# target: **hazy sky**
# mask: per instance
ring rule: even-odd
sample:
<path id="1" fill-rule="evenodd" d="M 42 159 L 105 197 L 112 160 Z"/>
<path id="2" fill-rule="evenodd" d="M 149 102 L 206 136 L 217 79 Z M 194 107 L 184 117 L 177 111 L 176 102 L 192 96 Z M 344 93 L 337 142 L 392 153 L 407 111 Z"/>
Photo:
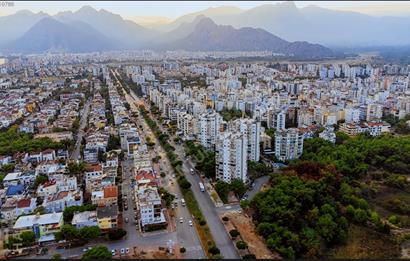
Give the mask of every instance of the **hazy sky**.
<path id="1" fill-rule="evenodd" d="M 78 1 L 57 1 L 53 2 L 49 1 L 14 1 L 14 7 L 8 7 L 0 6 L 0 16 L 12 14 L 19 10 L 27 9 L 36 12 L 43 11 L 49 14 L 53 15 L 60 11 L 65 11 L 69 10 L 73 11 L 77 10 L 84 5 L 89 5 L 97 9 L 103 8 L 111 12 L 119 14 L 127 18 L 139 16 L 162 16 L 170 18 L 176 18 L 187 13 L 194 12 L 210 7 L 225 6 L 236 6 L 243 9 L 248 9 L 263 4 L 273 4 L 282 1 L 159 1 L 155 2 L 149 1 Z M 327 8 L 355 11 L 375 15 L 410 15 L 410 3 L 398 1 L 365 1 L 361 2 L 349 1 L 296 1 L 295 4 L 299 7 L 304 7 L 312 4 Z"/>

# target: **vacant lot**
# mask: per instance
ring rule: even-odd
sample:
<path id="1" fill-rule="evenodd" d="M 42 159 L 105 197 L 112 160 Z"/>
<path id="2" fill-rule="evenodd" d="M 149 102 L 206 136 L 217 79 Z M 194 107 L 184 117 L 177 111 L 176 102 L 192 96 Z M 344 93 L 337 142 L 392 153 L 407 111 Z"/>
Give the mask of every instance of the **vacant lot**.
<path id="1" fill-rule="evenodd" d="M 231 211 L 224 214 L 223 216 L 227 216 L 232 226 L 236 228 L 239 232 L 244 241 L 248 244 L 249 251 L 256 256 L 257 259 L 279 259 L 280 257 L 276 254 L 272 253 L 266 246 L 263 238 L 256 234 L 254 225 L 251 219 L 246 216 L 235 211 Z"/>
<path id="2" fill-rule="evenodd" d="M 398 244 L 391 240 L 389 236 L 373 231 L 375 230 L 354 225 L 349 226 L 349 233 L 348 240 L 346 245 L 337 247 L 329 253 L 329 258 L 357 259 L 391 258 L 398 258 L 400 255 L 400 248 Z"/>

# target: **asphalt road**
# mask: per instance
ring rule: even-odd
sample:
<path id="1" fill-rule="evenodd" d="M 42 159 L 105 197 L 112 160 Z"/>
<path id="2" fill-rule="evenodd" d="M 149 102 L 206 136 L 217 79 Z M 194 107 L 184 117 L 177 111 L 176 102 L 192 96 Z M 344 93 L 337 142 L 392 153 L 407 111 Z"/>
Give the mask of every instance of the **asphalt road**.
<path id="1" fill-rule="evenodd" d="M 225 229 L 217 213 L 217 209 L 210 198 L 209 194 L 206 192 L 201 192 L 199 188 L 200 177 L 196 175 L 191 175 L 189 171 L 190 168 L 193 168 L 193 164 L 190 160 L 184 159 L 183 170 L 188 180 L 192 185 L 192 190 L 200 208 L 206 220 L 214 239 L 217 246 L 220 250 L 223 257 L 229 259 L 236 259 L 240 258 L 240 257 L 233 243 Z M 174 142 L 170 141 L 172 145 L 176 148 L 176 152 L 182 160 L 185 158 L 182 147 L 172 143 Z M 134 101 L 138 100 L 138 99 L 131 89 L 131 94 Z M 144 132 L 149 127 L 145 125 Z"/>
<path id="2" fill-rule="evenodd" d="M 175 179 L 170 175 L 172 169 L 161 146 L 159 144 L 157 139 L 154 148 L 150 149 L 149 152 L 152 159 L 159 154 L 162 157 L 158 164 L 154 164 L 154 168 L 158 174 L 162 171 L 167 174 L 166 177 L 161 179 L 162 186 L 171 193 L 177 195 L 178 206 L 174 210 L 175 215 L 173 221 L 176 226 L 176 231 L 172 232 L 164 232 L 160 234 L 164 237 L 160 239 L 166 242 L 171 239 L 176 243 L 186 248 L 185 258 L 201 259 L 205 257 L 197 232 L 194 226 L 189 226 L 189 220 L 193 220 L 187 208 L 180 204 L 180 199 L 183 197 Z M 126 192 L 128 201 L 132 200 L 132 197 L 129 192 L 133 170 L 132 169 L 132 161 L 124 161 L 125 171 L 124 172 L 123 193 Z M 129 228 L 131 234 L 136 231 L 134 221 L 135 223 L 135 215 L 133 210 L 134 202 L 128 202 L 129 209 L 123 213 L 124 217 L 128 217 L 130 221 L 126 226 L 127 232 Z M 142 131 L 140 129 L 141 141 L 145 141 L 147 136 L 154 136 L 151 130 L 148 126 L 143 118 L 139 116 L 136 121 L 137 126 L 142 125 Z M 138 241 L 142 240 L 146 244 L 151 245 L 156 243 L 151 241 L 151 233 L 146 233 L 143 237 L 139 231 L 137 235 L 142 238 L 134 240 Z M 126 94 L 126 99 L 130 106 L 132 111 L 138 112 L 138 109 L 135 105 L 135 98 Z M 112 70 L 113 75 L 121 85 L 117 78 L 117 74 Z M 183 219 L 183 223 L 178 222 L 181 216 Z M 157 240 L 156 235 L 153 239 Z"/>
<path id="3" fill-rule="evenodd" d="M 80 125 L 78 130 L 76 142 L 74 151 L 72 153 L 70 158 L 73 160 L 77 160 L 80 154 L 80 150 L 82 138 L 84 135 L 84 128 L 86 127 L 87 123 L 88 116 L 90 109 L 91 99 L 93 98 L 89 98 L 84 106 L 82 115 L 80 121 Z"/>

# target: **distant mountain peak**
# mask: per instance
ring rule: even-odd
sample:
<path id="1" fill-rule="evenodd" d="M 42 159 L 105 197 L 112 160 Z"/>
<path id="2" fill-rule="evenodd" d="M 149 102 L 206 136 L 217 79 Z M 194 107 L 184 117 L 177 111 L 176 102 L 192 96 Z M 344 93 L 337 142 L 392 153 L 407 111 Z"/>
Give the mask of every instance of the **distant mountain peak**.
<path id="1" fill-rule="evenodd" d="M 90 13 L 94 13 L 99 12 L 96 9 L 89 5 L 84 5 L 86 6 L 83 6 L 78 10 L 74 13 L 86 13 L 84 14 Z"/>
<path id="2" fill-rule="evenodd" d="M 206 28 L 214 28 L 218 26 L 212 19 L 203 15 L 200 15 L 194 20 L 199 21 L 196 26 L 195 29 L 196 30 L 198 30 Z"/>
<path id="3" fill-rule="evenodd" d="M 21 10 L 20 10 L 15 13 L 17 15 L 34 15 L 34 13 L 29 10 L 25 9 Z"/>

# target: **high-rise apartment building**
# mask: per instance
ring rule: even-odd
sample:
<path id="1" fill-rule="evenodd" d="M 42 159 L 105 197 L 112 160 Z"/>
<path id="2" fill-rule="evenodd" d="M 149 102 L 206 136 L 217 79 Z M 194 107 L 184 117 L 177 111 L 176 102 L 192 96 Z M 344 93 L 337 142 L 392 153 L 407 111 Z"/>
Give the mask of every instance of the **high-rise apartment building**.
<path id="1" fill-rule="evenodd" d="M 275 136 L 275 156 L 280 160 L 284 161 L 298 158 L 302 155 L 303 151 L 303 142 L 304 138 L 297 128 L 292 128 L 284 130 L 276 131 Z"/>
<path id="2" fill-rule="evenodd" d="M 239 132 L 228 132 L 223 133 L 218 140 L 216 147 L 216 175 L 217 179 L 222 180 L 229 183 L 235 179 L 239 179 L 246 183 L 248 179 L 247 174 L 247 139 L 246 135 Z"/>

